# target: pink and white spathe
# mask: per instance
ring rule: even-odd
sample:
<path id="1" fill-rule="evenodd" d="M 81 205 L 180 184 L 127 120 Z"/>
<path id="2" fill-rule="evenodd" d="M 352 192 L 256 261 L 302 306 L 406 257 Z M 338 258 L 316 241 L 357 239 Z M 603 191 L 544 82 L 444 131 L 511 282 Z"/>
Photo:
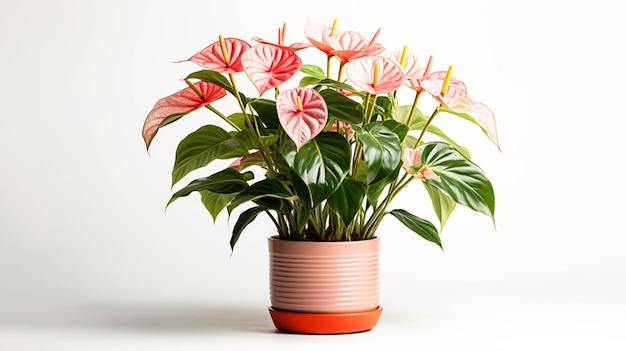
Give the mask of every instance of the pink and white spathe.
<path id="1" fill-rule="evenodd" d="M 248 49 L 242 56 L 241 61 L 246 73 L 261 95 L 268 90 L 277 86 L 288 80 L 297 73 L 302 64 L 301 60 L 293 50 L 287 49 L 272 45 L 266 44 L 261 44 Z"/>
<path id="2" fill-rule="evenodd" d="M 297 88 L 281 92 L 276 98 L 276 105 L 279 121 L 285 132 L 294 142 L 298 150 L 305 144 L 319 134 L 323 129 L 326 123 L 328 116 L 327 106 L 322 96 L 316 90 L 309 88 Z"/>
<path id="3" fill-rule="evenodd" d="M 147 148 L 149 148 L 151 142 L 157 133 L 163 122 L 167 122 L 167 117 L 186 114 L 211 103 L 225 96 L 227 91 L 217 85 L 201 81 L 193 83 L 194 89 L 190 87 L 181 90 L 173 94 L 158 100 L 147 116 L 144 122 L 142 133 L 143 138 Z"/>
<path id="4" fill-rule="evenodd" d="M 349 80 L 365 92 L 376 95 L 395 91 L 401 87 L 405 80 L 405 75 L 401 67 L 395 62 L 389 58 L 377 56 L 366 56 L 352 61 L 347 64 L 345 69 Z"/>
<path id="5" fill-rule="evenodd" d="M 333 28 L 326 26 L 311 20 L 312 19 L 307 19 L 307 25 L 305 26 L 304 33 L 307 38 L 312 45 L 321 51 L 330 56 L 333 50 L 335 50 L 332 44 L 331 35 L 335 35 L 341 32 L 338 31 L 333 32 Z"/>
<path id="6" fill-rule="evenodd" d="M 345 62 L 349 62 L 360 57 L 378 55 L 384 51 L 384 47 L 374 41 L 378 33 L 378 31 L 372 40 L 367 40 L 365 37 L 358 33 L 353 31 L 348 31 L 330 38 L 329 40 L 334 49 L 331 53 L 342 61 Z"/>
<path id="7" fill-rule="evenodd" d="M 463 82 L 453 77 L 451 79 L 446 93 L 442 95 L 442 89 L 447 72 L 440 71 L 431 73 L 420 80 L 420 86 L 436 100 L 442 105 L 447 107 L 457 112 L 468 114 L 484 129 L 490 141 L 500 148 L 497 133 L 495 117 L 493 113 L 487 106 L 482 103 L 472 100 L 468 94 L 466 86 Z"/>
<path id="8" fill-rule="evenodd" d="M 437 181 L 441 181 L 441 179 L 436 173 L 426 166 L 422 166 L 421 157 L 418 150 L 414 149 L 405 149 L 403 160 L 403 167 L 407 173 L 413 175 L 419 179 L 428 179 Z"/>
<path id="9" fill-rule="evenodd" d="M 253 37 L 252 40 L 256 41 L 262 44 L 274 45 L 281 48 L 290 49 L 296 51 L 313 46 L 308 43 L 303 43 L 299 42 L 288 45 L 285 44 L 286 30 L 286 22 L 282 28 L 278 28 L 278 39 L 277 43 L 272 43 L 263 39 L 259 37 Z"/>
<path id="10" fill-rule="evenodd" d="M 244 52 L 250 48 L 249 44 L 243 40 L 235 38 L 225 38 L 222 45 L 219 40 L 211 44 L 187 60 L 195 63 L 204 68 L 222 73 L 229 74 L 243 71 L 243 67 L 241 62 L 241 58 Z"/>
<path id="11" fill-rule="evenodd" d="M 330 128 L 329 127 L 329 131 L 334 131 L 342 133 L 342 135 L 345 135 L 347 140 L 352 140 L 355 134 L 355 133 L 350 124 L 345 123 L 341 121 L 336 121 L 338 122 L 333 122 Z"/>
<path id="12" fill-rule="evenodd" d="M 234 160 L 228 167 L 234 169 L 238 171 L 241 171 L 243 166 L 248 162 L 251 161 L 259 162 L 263 162 L 264 160 L 260 152 L 256 151 L 244 156 L 242 156 Z"/>
<path id="13" fill-rule="evenodd" d="M 406 78 L 405 84 L 409 87 L 417 91 L 419 87 L 419 80 L 421 80 L 427 72 L 428 61 L 421 60 L 416 54 L 408 52 L 406 54 L 401 51 L 386 54 L 385 57 L 389 58 L 400 65 L 402 68 Z"/>
<path id="14" fill-rule="evenodd" d="M 331 27 L 325 26 L 309 19 L 305 28 L 305 35 L 309 41 L 315 47 L 329 56 L 335 56 L 343 62 L 348 62 L 354 59 L 361 57 L 380 54 L 384 51 L 384 47 L 375 42 L 380 30 L 377 31 L 371 40 L 366 39 L 364 36 L 354 31 L 349 31 L 343 32 Z"/>

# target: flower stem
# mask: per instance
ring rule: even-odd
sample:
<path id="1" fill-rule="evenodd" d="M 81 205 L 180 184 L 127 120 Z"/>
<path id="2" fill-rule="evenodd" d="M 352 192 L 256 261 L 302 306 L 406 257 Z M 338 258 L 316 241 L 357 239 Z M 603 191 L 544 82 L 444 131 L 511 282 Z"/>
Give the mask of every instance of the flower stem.
<path id="1" fill-rule="evenodd" d="M 407 122 L 407 126 L 408 126 L 410 130 L 413 117 L 416 110 L 419 99 L 422 93 L 422 91 L 417 91 L 411 108 Z M 402 149 L 404 149 L 405 140 L 403 140 L 402 143 Z"/>
<path id="2" fill-rule="evenodd" d="M 341 82 L 343 74 L 345 67 L 346 62 L 342 61 L 340 63 L 338 75 L 337 81 L 340 82 Z"/>
<path id="3" fill-rule="evenodd" d="M 329 54 L 327 57 L 327 65 L 326 75 L 330 80 L 331 65 L 331 61 L 332 55 Z"/>
<path id="4" fill-rule="evenodd" d="M 376 105 L 376 101 L 377 95 L 368 93 L 367 97 L 368 105 L 366 105 L 367 120 L 367 121 L 366 125 L 370 123 L 373 116 Z M 370 99 L 371 97 L 371 104 L 369 104 Z"/>
<path id="5" fill-rule="evenodd" d="M 435 117 L 439 112 L 439 109 L 435 109 L 435 110 L 426 123 L 422 131 L 413 148 L 417 148 L 421 142 L 427 130 Z"/>
<path id="6" fill-rule="evenodd" d="M 260 135 L 257 128 L 252 122 L 247 112 L 245 105 L 242 100 L 237 87 L 234 77 L 233 73 L 229 73 L 229 78 L 232 85 L 234 94 L 239 104 L 241 110 L 244 116 L 246 123 L 251 131 L 257 131 L 257 133 L 250 133 L 253 135 L 256 145 L 268 167 L 272 172 L 276 172 L 276 168 L 271 157 L 268 157 L 267 152 L 260 140 Z"/>
<path id="7" fill-rule="evenodd" d="M 189 79 L 184 79 L 185 83 L 199 96 L 202 101 L 205 101 L 205 98 L 203 94 L 199 89 L 199 88 L 192 83 Z"/>
<path id="8" fill-rule="evenodd" d="M 209 104 L 210 105 L 205 105 L 205 107 L 217 115 L 221 118 L 226 122 L 232 126 L 235 130 L 240 131 L 242 130 L 224 115 L 219 111 Z"/>

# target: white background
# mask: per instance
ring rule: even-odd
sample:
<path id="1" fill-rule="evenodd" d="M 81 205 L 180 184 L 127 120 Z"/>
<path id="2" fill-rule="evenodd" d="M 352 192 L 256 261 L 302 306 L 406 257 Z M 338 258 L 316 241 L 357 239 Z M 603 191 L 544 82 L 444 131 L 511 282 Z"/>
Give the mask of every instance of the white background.
<path id="1" fill-rule="evenodd" d="M 2 0 L 0 12 L 0 350 L 113 350 L 314 349 L 347 347 L 440 350 L 527 350 L 576 349 L 623 350 L 626 346 L 626 233 L 622 225 L 624 205 L 623 152 L 624 86 L 623 15 L 610 1 L 319 1 L 307 2 L 281 1 L 70 1 Z M 303 30 L 307 18 L 329 25 L 338 17 L 340 30 L 356 30 L 368 37 L 382 26 L 379 42 L 392 52 L 405 46 L 424 57 L 433 54 L 436 71 L 455 64 L 455 76 L 467 83 L 470 95 L 495 111 L 502 148 L 501 154 L 474 126 L 445 115 L 436 122 L 470 150 L 496 188 L 496 231 L 487 217 L 458 207 L 442 234 L 445 252 L 408 231 L 389 216 L 382 225 L 382 318 L 371 332 L 339 336 L 305 336 L 276 333 L 266 309 L 269 305 L 266 238 L 273 233 L 270 222 L 261 217 L 242 237 L 232 257 L 228 243 L 230 227 L 224 214 L 215 225 L 195 194 L 163 210 L 171 194 L 169 184 L 175 146 L 183 136 L 215 117 L 201 110 L 160 131 L 148 155 L 141 139 L 142 122 L 155 101 L 184 87 L 180 79 L 198 68 L 189 62 L 177 64 L 217 39 L 219 34 L 247 39 L 258 36 L 274 41 L 277 27 L 288 22 L 287 42 L 305 41 Z M 428 200 L 416 186 L 393 205 L 433 218 Z"/>

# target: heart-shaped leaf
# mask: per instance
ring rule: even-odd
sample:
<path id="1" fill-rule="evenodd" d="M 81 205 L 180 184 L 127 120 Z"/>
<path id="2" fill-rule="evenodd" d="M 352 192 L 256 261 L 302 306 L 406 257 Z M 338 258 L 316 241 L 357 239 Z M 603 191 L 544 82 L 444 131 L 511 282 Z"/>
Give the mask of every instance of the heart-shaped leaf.
<path id="1" fill-rule="evenodd" d="M 219 86 L 223 88 L 229 92 L 234 95 L 235 91 L 228 79 L 224 75 L 220 73 L 215 71 L 205 70 L 202 70 L 191 73 L 184 79 L 197 79 L 205 82 L 214 84 Z"/>
<path id="2" fill-rule="evenodd" d="M 193 181 L 183 188 L 175 193 L 173 195 L 169 201 L 168 205 L 175 201 L 177 198 L 187 196 L 192 192 L 206 190 L 217 193 L 224 194 L 238 193 L 244 190 L 248 187 L 248 181 L 253 178 L 253 172 L 240 173 L 232 168 L 227 168 L 208 177 L 197 179 Z"/>
<path id="3" fill-rule="evenodd" d="M 471 156 L 467 148 L 459 144 L 442 131 L 442 130 L 432 123 L 428 125 L 428 132 L 439 137 L 453 146 L 468 159 L 471 160 Z M 418 109 L 416 109 L 413 114 L 413 118 L 409 127 L 410 130 L 422 130 L 426 127 L 429 117 L 425 115 Z M 393 117 L 393 118 L 404 124 L 408 123 L 408 119 L 410 111 L 410 106 L 401 106 L 396 110 L 397 112 Z M 405 141 L 405 146 L 410 147 L 416 147 L 415 143 L 417 142 L 417 137 L 409 135 Z"/>
<path id="4" fill-rule="evenodd" d="M 180 142 L 176 152 L 175 162 L 172 173 L 172 186 L 176 183 L 191 171 L 207 165 L 212 161 L 227 156 L 227 158 L 248 155 L 248 149 L 244 147 L 239 139 L 221 128 L 213 125 L 206 125 L 191 133 Z"/>
<path id="5" fill-rule="evenodd" d="M 299 151 L 295 152 L 296 147 L 293 143 L 290 149 L 287 142 L 285 146 L 285 158 L 292 168 L 309 188 L 314 207 L 335 192 L 349 171 L 351 158 L 350 146 L 344 137 L 335 132 L 328 132 L 322 133 L 301 148 Z"/>
<path id="6" fill-rule="evenodd" d="M 320 92 L 320 94 L 324 99 L 328 108 L 328 114 L 331 118 L 350 124 L 361 124 L 363 121 L 363 115 L 361 107 L 360 109 L 360 104 L 346 96 L 332 89 L 325 89 Z"/>
<path id="7" fill-rule="evenodd" d="M 302 64 L 301 60 L 294 51 L 267 44 L 260 44 L 249 49 L 243 54 L 242 59 L 243 68 L 261 95 L 266 91 L 281 84 L 289 79 L 298 71 Z"/>
<path id="8" fill-rule="evenodd" d="M 367 183 L 369 184 L 383 179 L 397 168 L 401 159 L 401 147 L 400 140 L 397 134 L 390 130 L 381 123 L 376 122 L 369 125 L 364 132 L 357 133 L 357 136 L 363 146 L 363 158 L 368 167 Z"/>
<path id="9" fill-rule="evenodd" d="M 200 191 L 201 200 L 207 210 L 211 215 L 214 222 L 216 221 L 217 217 L 226 206 L 233 200 L 237 193 L 227 194 L 221 194 L 212 192 L 207 190 L 202 190 L 204 191 Z"/>
<path id="10" fill-rule="evenodd" d="M 348 179 L 344 179 L 340 186 L 328 199 L 328 203 L 332 209 L 338 213 L 345 225 L 347 225 L 351 222 L 358 211 L 361 207 L 366 193 L 366 188 L 364 183 Z"/>
<path id="11" fill-rule="evenodd" d="M 418 149 L 420 153 L 423 166 L 427 167 L 440 177 L 440 181 L 430 180 L 424 180 L 427 184 L 439 189 L 455 201 L 476 211 L 486 214 L 495 222 L 494 216 L 495 204 L 495 196 L 491 182 L 485 176 L 481 168 L 466 158 L 453 147 L 446 143 L 442 142 L 431 142 L 420 145 Z"/>
<path id="12" fill-rule="evenodd" d="M 283 182 L 273 178 L 267 178 L 253 184 L 237 195 L 228 206 L 228 212 L 230 213 L 240 205 L 250 201 L 257 202 L 263 198 L 278 199 L 292 199 L 294 196 L 288 187 Z M 280 209 L 280 205 L 274 205 L 267 203 L 265 207 L 276 209 Z"/>

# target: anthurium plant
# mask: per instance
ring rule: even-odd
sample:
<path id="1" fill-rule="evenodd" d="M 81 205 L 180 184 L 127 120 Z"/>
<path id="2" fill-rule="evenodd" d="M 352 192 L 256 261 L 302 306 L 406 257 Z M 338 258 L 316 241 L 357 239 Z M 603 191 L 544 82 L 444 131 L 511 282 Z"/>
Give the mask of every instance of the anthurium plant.
<path id="1" fill-rule="evenodd" d="M 200 127 L 181 140 L 177 148 L 172 174 L 173 187 L 192 171 L 203 169 L 215 160 L 227 160 L 228 167 L 193 181 L 175 191 L 167 205 L 196 191 L 214 221 L 223 210 L 236 217 L 230 242 L 232 249 L 244 231 L 260 214 L 269 216 L 281 239 L 317 241 L 348 241 L 374 238 L 384 216 L 392 215 L 411 231 L 441 247 L 439 232 L 458 203 L 494 219 L 495 201 L 492 185 L 479 166 L 472 162 L 468 150 L 453 140 L 433 123 L 437 115 L 444 114 L 460 117 L 481 130 L 492 143 L 499 148 L 494 114 L 485 105 L 470 98 L 464 83 L 452 76 L 452 65 L 441 71 L 434 71 L 432 55 L 425 58 L 410 52 L 407 48 L 389 53 L 376 41 L 380 28 L 370 41 L 357 32 L 337 30 L 337 21 L 327 26 L 308 20 L 304 30 L 308 43 L 285 44 L 285 26 L 278 29 L 278 42 L 272 43 L 257 37 L 248 42 L 241 39 L 218 36 L 218 40 L 182 62 L 192 62 L 201 68 L 184 78 L 185 88 L 159 100 L 145 119 L 142 133 L 147 149 L 160 129 L 201 108 L 208 108 L 216 122 Z M 413 183 L 423 184 L 439 222 L 439 227 L 408 209 L 391 209 L 394 198 Z M 322 67 L 301 61 L 301 50 L 318 51 Z M 221 111 L 212 103 L 225 98 L 236 100 L 237 111 Z M 425 114 L 417 107 L 422 95 L 432 97 L 433 113 Z M 249 80 L 257 90 L 244 93 L 238 89 L 238 80 Z M 406 89 L 414 98 L 406 105 L 399 101 L 399 89 Z"/>

